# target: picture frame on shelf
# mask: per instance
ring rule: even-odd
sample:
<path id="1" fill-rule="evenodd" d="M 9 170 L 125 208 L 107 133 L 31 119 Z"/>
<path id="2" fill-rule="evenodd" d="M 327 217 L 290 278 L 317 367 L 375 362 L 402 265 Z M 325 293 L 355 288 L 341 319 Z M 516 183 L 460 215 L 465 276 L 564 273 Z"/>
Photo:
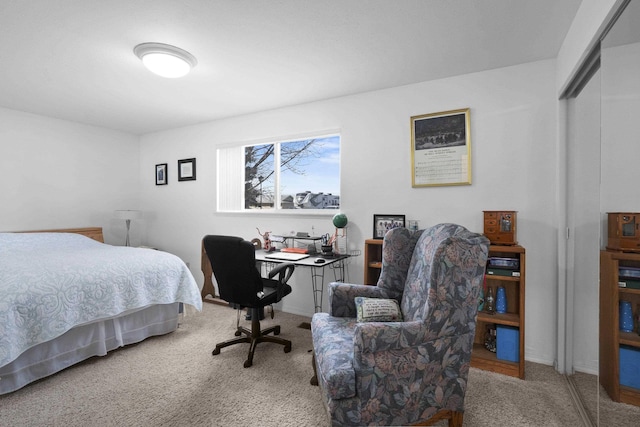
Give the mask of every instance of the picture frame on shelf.
<path id="1" fill-rule="evenodd" d="M 167 163 L 162 163 L 164 164 L 157 164 L 155 167 L 155 173 L 156 185 L 167 185 L 168 183 L 168 176 Z"/>
<path id="2" fill-rule="evenodd" d="M 405 215 L 376 214 L 373 214 L 373 239 L 383 239 L 386 232 L 391 229 L 401 227 L 405 227 Z"/>
<path id="3" fill-rule="evenodd" d="M 178 160 L 178 181 L 185 181 L 196 180 L 196 158 L 191 158 L 187 159 Z"/>
<path id="4" fill-rule="evenodd" d="M 471 185 L 471 149 L 470 126 L 470 108 L 461 109 L 421 115 L 411 117 L 411 153 L 412 175 L 412 187 L 420 187 L 458 185 Z"/>

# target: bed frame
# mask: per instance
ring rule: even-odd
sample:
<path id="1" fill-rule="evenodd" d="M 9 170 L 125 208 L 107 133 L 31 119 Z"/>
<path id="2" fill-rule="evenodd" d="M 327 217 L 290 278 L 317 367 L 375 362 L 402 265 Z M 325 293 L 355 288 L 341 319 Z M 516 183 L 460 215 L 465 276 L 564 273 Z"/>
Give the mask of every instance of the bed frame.
<path id="1" fill-rule="evenodd" d="M 22 231 L 22 233 L 50 232 L 74 233 L 83 235 L 100 242 L 104 244 L 104 239 L 102 227 L 86 227 L 84 228 L 55 229 L 45 230 L 36 230 Z"/>

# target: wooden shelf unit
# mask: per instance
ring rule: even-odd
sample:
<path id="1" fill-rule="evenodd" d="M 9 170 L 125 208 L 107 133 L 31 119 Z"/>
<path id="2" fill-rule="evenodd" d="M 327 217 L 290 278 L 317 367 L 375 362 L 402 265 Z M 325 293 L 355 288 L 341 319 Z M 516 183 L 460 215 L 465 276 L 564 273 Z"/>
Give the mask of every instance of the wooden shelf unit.
<path id="1" fill-rule="evenodd" d="M 376 285 L 380 275 L 382 266 L 382 247 L 383 239 L 365 239 L 364 262 L 364 284 L 372 285 Z"/>
<path id="2" fill-rule="evenodd" d="M 615 401 L 640 406 L 640 389 L 620 385 L 619 349 L 621 344 L 640 349 L 640 337 L 637 332 L 622 332 L 619 328 L 619 300 L 631 301 L 635 316 L 639 315 L 636 308 L 640 305 L 640 290 L 623 288 L 618 287 L 619 277 L 619 266 L 640 267 L 640 253 L 630 253 L 605 250 L 600 252 L 600 297 L 599 348 L 599 380 L 611 399 Z"/>
<path id="3" fill-rule="evenodd" d="M 485 311 L 478 312 L 476 331 L 471 361 L 471 366 L 481 369 L 525 379 L 524 347 L 525 335 L 525 273 L 526 269 L 525 250 L 521 245 L 490 245 L 489 256 L 500 257 L 518 258 L 520 265 L 520 276 L 516 277 L 493 275 L 486 275 L 486 285 L 493 288 L 495 298 L 497 286 L 503 286 L 506 292 L 507 300 L 507 312 L 503 314 L 490 314 Z M 485 328 L 489 324 L 517 327 L 519 331 L 519 361 L 515 362 L 498 359 L 496 354 L 484 348 Z"/>

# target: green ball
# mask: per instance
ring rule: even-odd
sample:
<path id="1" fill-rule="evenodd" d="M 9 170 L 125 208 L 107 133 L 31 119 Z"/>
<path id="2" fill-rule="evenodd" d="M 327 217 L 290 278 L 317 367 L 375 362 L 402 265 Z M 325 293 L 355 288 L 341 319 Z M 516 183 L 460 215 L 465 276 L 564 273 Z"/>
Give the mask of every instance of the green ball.
<path id="1" fill-rule="evenodd" d="M 348 221 L 347 217 L 345 214 L 340 213 L 340 214 L 335 214 L 332 220 L 335 227 L 338 228 L 343 228 L 347 225 Z"/>

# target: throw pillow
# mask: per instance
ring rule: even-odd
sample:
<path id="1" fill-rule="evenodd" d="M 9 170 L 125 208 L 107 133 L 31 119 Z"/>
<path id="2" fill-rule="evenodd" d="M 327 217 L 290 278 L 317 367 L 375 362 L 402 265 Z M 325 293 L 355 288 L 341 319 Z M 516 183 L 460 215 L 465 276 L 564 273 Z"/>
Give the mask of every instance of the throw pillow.
<path id="1" fill-rule="evenodd" d="M 401 321 L 403 320 L 401 311 L 398 302 L 393 299 L 367 298 L 365 297 L 356 297 L 355 302 L 357 314 L 357 322 L 380 322 Z"/>

